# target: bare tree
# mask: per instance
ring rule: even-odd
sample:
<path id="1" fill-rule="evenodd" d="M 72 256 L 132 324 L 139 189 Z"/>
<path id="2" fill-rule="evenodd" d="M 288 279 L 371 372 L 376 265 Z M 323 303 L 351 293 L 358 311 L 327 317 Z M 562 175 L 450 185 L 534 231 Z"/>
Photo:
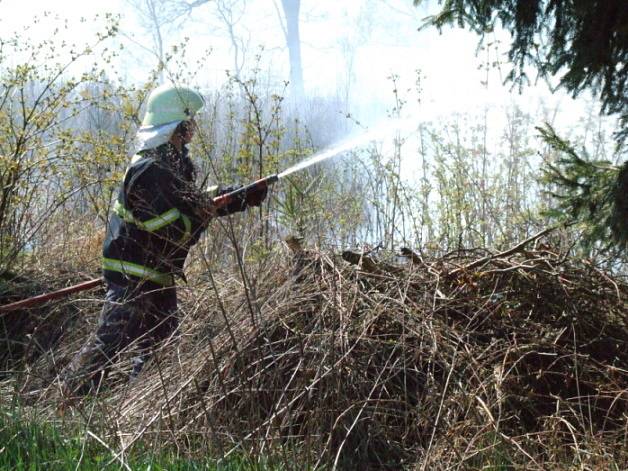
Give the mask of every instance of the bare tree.
<path id="1" fill-rule="evenodd" d="M 304 96 L 304 85 L 301 55 L 301 43 L 299 25 L 299 19 L 301 0 L 281 0 L 284 22 L 279 14 L 279 17 L 286 41 L 288 49 L 290 66 L 290 80 L 292 91 L 294 98 L 298 99 Z"/>
<path id="2" fill-rule="evenodd" d="M 172 25 L 184 20 L 192 14 L 194 10 L 206 4 L 211 4 L 215 10 L 215 15 L 225 29 L 233 52 L 233 65 L 234 75 L 239 76 L 246 61 L 246 53 L 250 40 L 250 34 L 247 30 L 242 35 L 242 29 L 239 25 L 246 12 L 246 0 L 197 0 L 193 1 L 179 0 L 127 0 L 136 10 L 145 29 L 150 32 L 153 38 L 154 49 L 153 53 L 158 56 L 161 65 L 164 61 L 163 29 L 167 25 Z"/>
<path id="3" fill-rule="evenodd" d="M 373 4 L 372 0 L 365 0 L 359 5 L 348 5 L 343 12 L 343 21 L 349 24 L 354 23 L 354 27 L 346 29 L 344 33 L 337 39 L 339 49 L 344 59 L 344 73 L 345 77 L 343 95 L 344 105 L 350 109 L 351 93 L 351 87 L 355 78 L 355 66 L 360 48 L 369 42 L 374 25 L 374 18 L 377 5 Z"/>
<path id="4" fill-rule="evenodd" d="M 215 15 L 224 27 L 233 52 L 233 67 L 235 76 L 239 76 L 246 62 L 246 53 L 250 40 L 250 34 L 247 30 L 243 35 L 241 23 L 246 13 L 247 1 L 241 0 L 126 0 L 138 12 L 140 20 L 144 28 L 149 31 L 153 39 L 153 48 L 143 47 L 153 53 L 162 65 L 164 61 L 164 28 L 190 15 L 196 9 L 206 4 L 213 6 Z M 274 2 L 289 53 L 291 91 L 294 98 L 298 99 L 304 95 L 304 84 L 301 53 L 301 44 L 299 22 L 301 0 L 281 0 L 281 8 Z"/>
<path id="5" fill-rule="evenodd" d="M 215 0 L 214 3 L 218 16 L 224 24 L 230 41 L 233 52 L 233 66 L 235 77 L 240 77 L 242 69 L 246 61 L 246 54 L 250 40 L 250 33 L 246 31 L 246 39 L 236 33 L 236 28 L 245 14 L 246 8 L 246 3 L 242 0 Z"/>
<path id="6" fill-rule="evenodd" d="M 160 72 L 158 81 L 163 82 L 163 71 L 165 63 L 164 40 L 163 27 L 174 19 L 168 14 L 163 13 L 168 10 L 163 9 L 164 0 L 127 0 L 127 2 L 136 12 L 141 26 L 151 35 L 152 43 L 152 47 L 149 47 L 133 39 L 127 34 L 122 34 L 155 56 L 158 62 Z"/>

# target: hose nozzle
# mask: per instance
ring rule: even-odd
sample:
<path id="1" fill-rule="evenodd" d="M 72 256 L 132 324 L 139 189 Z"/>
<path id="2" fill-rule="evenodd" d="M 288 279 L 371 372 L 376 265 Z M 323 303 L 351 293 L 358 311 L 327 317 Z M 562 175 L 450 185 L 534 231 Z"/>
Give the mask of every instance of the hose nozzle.
<path id="1" fill-rule="evenodd" d="M 219 196 L 213 199 L 213 202 L 216 207 L 221 208 L 227 206 L 235 199 L 246 199 L 248 194 L 268 187 L 277 182 L 279 178 L 277 174 L 273 174 L 233 191 Z"/>

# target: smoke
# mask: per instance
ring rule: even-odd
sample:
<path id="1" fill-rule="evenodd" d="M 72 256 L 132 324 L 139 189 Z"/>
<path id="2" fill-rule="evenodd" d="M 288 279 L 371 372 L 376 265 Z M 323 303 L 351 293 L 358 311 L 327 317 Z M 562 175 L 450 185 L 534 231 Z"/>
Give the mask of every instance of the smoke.
<path id="1" fill-rule="evenodd" d="M 304 161 L 297 164 L 282 172 L 278 176 L 280 179 L 319 163 L 341 155 L 349 151 L 360 147 L 375 141 L 392 137 L 396 133 L 406 130 L 409 130 L 416 125 L 416 119 L 407 118 L 405 119 L 391 119 L 367 131 L 355 136 L 345 139 L 329 148 L 323 150 L 316 153 Z"/>

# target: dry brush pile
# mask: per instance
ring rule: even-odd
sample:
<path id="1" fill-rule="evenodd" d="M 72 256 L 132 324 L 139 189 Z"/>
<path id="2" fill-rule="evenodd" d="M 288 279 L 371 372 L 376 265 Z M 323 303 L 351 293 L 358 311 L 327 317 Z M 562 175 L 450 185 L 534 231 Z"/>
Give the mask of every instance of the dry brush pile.
<path id="1" fill-rule="evenodd" d="M 129 385 L 125 381 L 103 392 L 100 407 L 117 424 L 110 431 L 121 448 L 128 448 L 141 439 L 198 451 L 201 444 L 217 455 L 238 451 L 281 455 L 295 468 L 320 465 L 345 469 L 374 469 L 474 467 L 491 462 L 534 470 L 577 465 L 585 469 L 627 463 L 628 407 L 628 285 L 585 263 L 549 251 L 519 249 L 496 256 L 460 251 L 437 259 L 424 259 L 409 251 L 394 263 L 350 252 L 339 256 L 311 251 L 299 252 L 290 263 L 280 262 L 246 289 L 235 279 L 223 279 L 215 291 L 195 289 L 183 294 L 186 315 L 181 326 L 181 337 L 159 352 L 139 380 Z M 56 357 L 61 358 L 78 349 L 81 335 L 75 333 L 60 343 Z M 53 386 L 40 395 L 41 404 L 51 404 Z"/>

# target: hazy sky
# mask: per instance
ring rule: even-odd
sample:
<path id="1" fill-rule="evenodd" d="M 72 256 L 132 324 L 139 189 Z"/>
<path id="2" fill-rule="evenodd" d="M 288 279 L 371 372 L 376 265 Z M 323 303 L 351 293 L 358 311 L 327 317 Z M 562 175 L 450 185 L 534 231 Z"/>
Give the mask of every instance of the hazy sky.
<path id="1" fill-rule="evenodd" d="M 526 89 L 523 97 L 500 82 L 509 69 L 507 65 L 490 69 L 488 76 L 482 66 L 498 59 L 503 60 L 510 36 L 503 31 L 492 38 L 502 42 L 493 46 L 487 57 L 486 51 L 476 55 L 478 37 L 469 32 L 457 29 L 445 29 L 441 35 L 434 29 L 416 30 L 430 10 L 413 8 L 411 0 L 379 0 L 377 13 L 361 0 L 302 0 L 301 29 L 303 65 L 306 91 L 312 94 L 343 94 L 350 76 L 351 110 L 359 116 L 361 108 L 374 101 L 392 103 L 392 83 L 388 77 L 393 73 L 400 76 L 400 91 L 408 101 L 407 112 L 428 120 L 461 112 L 480 113 L 489 109 L 489 120 L 499 120 L 504 107 L 514 102 L 543 119 L 538 109 L 542 100 L 551 113 L 556 113 L 557 123 L 567 123 L 585 112 L 584 100 L 573 101 L 562 93 L 552 95 L 544 82 Z M 63 0 L 0 0 L 0 26 L 5 33 L 32 23 L 33 16 L 51 11 L 68 20 L 69 30 L 56 35 L 57 40 L 84 41 L 94 34 L 97 26 L 93 19 L 95 15 L 110 12 L 121 16 L 121 35 L 118 40 L 125 45 L 125 52 L 114 66 L 128 80 L 141 82 L 156 60 L 141 47 L 152 47 L 151 38 L 141 26 L 136 13 L 126 0 L 89 1 Z M 164 29 L 165 43 L 170 46 L 186 37 L 190 38 L 190 57 L 198 56 L 211 49 L 209 59 L 197 72 L 202 85 L 212 89 L 225 82 L 225 70 L 233 65 L 231 50 L 222 25 L 217 19 L 210 4 L 197 9 L 183 25 Z M 248 0 L 246 12 L 235 31 L 248 38 L 248 58 L 261 53 L 261 68 L 287 78 L 287 55 L 275 5 L 272 0 Z M 30 35 L 44 37 L 51 32 L 46 20 L 31 28 Z M 416 94 L 406 91 L 414 87 L 417 69 L 422 77 L 420 103 Z M 347 67 L 347 57 L 352 58 L 352 68 Z M 433 12 L 436 2 L 431 2 Z"/>

